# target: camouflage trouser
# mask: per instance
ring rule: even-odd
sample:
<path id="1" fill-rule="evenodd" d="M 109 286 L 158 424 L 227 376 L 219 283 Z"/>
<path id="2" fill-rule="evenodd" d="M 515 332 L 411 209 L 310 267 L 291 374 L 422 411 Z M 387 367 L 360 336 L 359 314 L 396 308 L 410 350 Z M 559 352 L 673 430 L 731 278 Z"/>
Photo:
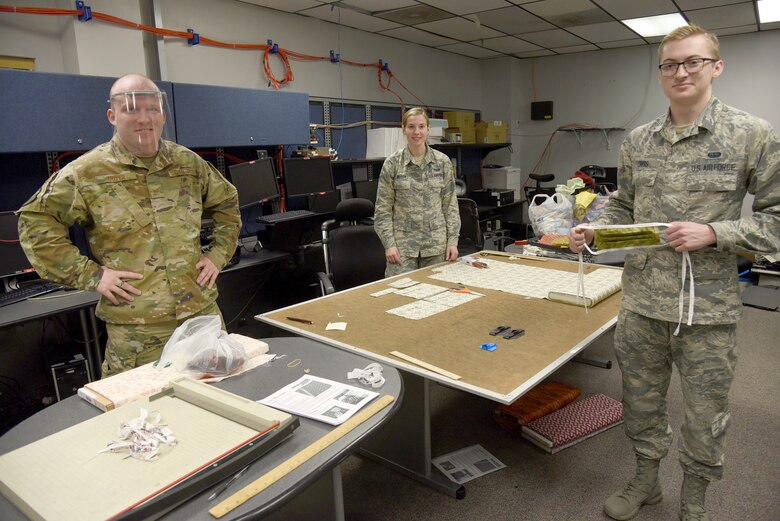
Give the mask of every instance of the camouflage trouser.
<path id="1" fill-rule="evenodd" d="M 106 323 L 108 337 L 102 369 L 102 378 L 158 360 L 167 341 L 175 329 L 188 319 L 183 319 L 151 324 L 122 324 Z M 191 317 L 206 315 L 219 315 L 224 330 L 225 328 L 224 319 L 216 303 L 213 303 Z"/>
<path id="2" fill-rule="evenodd" d="M 401 263 L 397 264 L 386 263 L 385 277 L 389 277 L 439 263 L 444 261 L 445 257 L 443 252 L 442 254 L 433 256 L 425 257 L 420 256 L 416 257 L 401 257 Z"/>
<path id="3" fill-rule="evenodd" d="M 681 465 L 685 472 L 710 480 L 718 480 L 722 477 L 724 440 L 730 417 L 728 394 L 733 380 L 737 358 L 736 349 L 736 324 L 682 326 L 678 336 L 672 335 L 677 324 L 652 319 L 621 309 L 615 333 L 616 356 L 622 372 L 625 430 L 636 453 L 650 459 L 662 459 L 667 453 L 673 436 L 668 421 L 666 396 L 674 362 L 680 375 L 684 406 L 684 415 L 678 445 Z"/>

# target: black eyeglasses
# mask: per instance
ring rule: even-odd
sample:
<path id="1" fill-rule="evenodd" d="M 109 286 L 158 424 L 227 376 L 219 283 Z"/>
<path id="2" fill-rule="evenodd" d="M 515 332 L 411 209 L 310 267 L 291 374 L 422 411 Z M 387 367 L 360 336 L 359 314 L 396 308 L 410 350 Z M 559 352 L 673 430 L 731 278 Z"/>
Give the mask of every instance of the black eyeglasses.
<path id="1" fill-rule="evenodd" d="M 719 60 L 711 58 L 693 58 L 680 62 L 669 62 L 660 64 L 658 67 L 663 76 L 672 76 L 677 73 L 679 66 L 683 66 L 688 73 L 696 73 L 702 70 L 706 62 L 715 62 Z"/>

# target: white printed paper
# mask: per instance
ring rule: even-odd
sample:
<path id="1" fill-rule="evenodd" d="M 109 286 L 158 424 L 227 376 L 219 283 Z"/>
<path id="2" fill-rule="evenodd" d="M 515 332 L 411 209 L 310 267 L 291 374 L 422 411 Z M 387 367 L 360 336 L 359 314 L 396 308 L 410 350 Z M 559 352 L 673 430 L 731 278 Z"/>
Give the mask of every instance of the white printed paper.
<path id="1" fill-rule="evenodd" d="M 505 468 L 504 464 L 498 460 L 486 450 L 477 444 L 433 459 L 432 463 L 451 480 L 458 484 L 462 484 L 476 478 L 497 470 Z"/>
<path id="2" fill-rule="evenodd" d="M 364 406 L 376 397 L 378 393 L 361 388 L 310 375 L 305 375 L 297 380 L 258 402 L 290 413 L 335 425 L 339 425 L 348 419 Z"/>

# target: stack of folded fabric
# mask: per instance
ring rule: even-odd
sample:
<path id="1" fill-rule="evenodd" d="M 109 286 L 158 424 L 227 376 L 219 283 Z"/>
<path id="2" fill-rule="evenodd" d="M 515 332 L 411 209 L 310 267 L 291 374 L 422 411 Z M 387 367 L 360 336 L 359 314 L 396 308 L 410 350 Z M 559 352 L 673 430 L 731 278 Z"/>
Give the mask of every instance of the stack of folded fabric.
<path id="1" fill-rule="evenodd" d="M 521 427 L 522 436 L 549 453 L 555 453 L 623 422 L 623 410 L 621 402 L 602 394 L 596 394 L 571 403 L 551 413 L 534 420 Z"/>
<path id="2" fill-rule="evenodd" d="M 541 384 L 533 388 L 510 405 L 499 405 L 494 411 L 494 419 L 502 427 L 508 430 L 519 430 L 522 426 L 563 407 L 577 399 L 582 394 L 580 390 L 564 383 L 550 381 Z"/>

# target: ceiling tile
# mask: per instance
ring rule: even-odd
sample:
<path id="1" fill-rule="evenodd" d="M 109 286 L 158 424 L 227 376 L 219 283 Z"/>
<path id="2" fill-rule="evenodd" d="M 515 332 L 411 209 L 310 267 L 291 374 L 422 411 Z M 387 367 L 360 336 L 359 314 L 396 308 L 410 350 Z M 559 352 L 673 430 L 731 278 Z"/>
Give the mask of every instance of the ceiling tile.
<path id="1" fill-rule="evenodd" d="M 524 5 L 523 8 L 538 16 L 543 17 L 551 23 L 560 27 L 569 27 L 610 21 L 614 20 L 611 16 L 596 6 L 589 0 L 542 0 L 542 1 Z"/>
<path id="2" fill-rule="evenodd" d="M 392 28 L 399 27 L 399 24 L 379 18 L 363 14 L 344 8 L 333 8 L 329 5 L 322 5 L 322 6 L 309 9 L 299 12 L 303 15 L 321 19 L 330 22 L 363 30 L 370 32 L 376 32 Z"/>
<path id="3" fill-rule="evenodd" d="M 742 4 L 704 9 L 693 10 L 684 12 L 686 16 L 692 22 L 708 29 L 717 29 L 727 27 L 732 27 L 745 25 L 756 24 L 757 22 L 752 2 L 742 3 Z"/>
<path id="4" fill-rule="evenodd" d="M 750 24 L 752 25 L 744 26 L 723 28 L 715 30 L 714 31 L 719 37 L 729 35 L 749 33 L 753 32 L 757 32 L 758 28 L 755 24 Z M 778 28 L 780 28 L 780 22 L 778 22 Z"/>
<path id="5" fill-rule="evenodd" d="M 503 37 L 481 40 L 482 46 L 508 54 L 513 54 L 515 53 L 541 49 L 541 47 L 512 36 Z"/>
<path id="6" fill-rule="evenodd" d="M 706 8 L 735 4 L 734 0 L 676 0 L 677 5 L 683 10 L 688 10 Z M 745 0 L 737 0 L 741 2 Z"/>
<path id="7" fill-rule="evenodd" d="M 568 54 L 573 53 L 590 51 L 599 50 L 597 46 L 590 44 L 583 45 L 565 47 L 553 48 L 552 50 L 560 54 Z"/>
<path id="8" fill-rule="evenodd" d="M 372 13 L 403 8 L 411 6 L 418 5 L 418 2 L 414 0 L 343 0 L 336 2 L 336 5 L 344 7 L 353 7 L 360 11 L 364 11 L 364 14 Z"/>
<path id="9" fill-rule="evenodd" d="M 678 10 L 672 0 L 592 0 L 618 20 L 622 20 L 677 12 Z"/>
<path id="10" fill-rule="evenodd" d="M 437 35 L 410 27 L 402 27 L 379 32 L 378 34 L 386 35 L 403 40 L 423 45 L 434 47 L 458 42 L 455 40 Z"/>
<path id="11" fill-rule="evenodd" d="M 382 18 L 407 25 L 414 25 L 453 17 L 455 15 L 427 5 L 418 5 L 406 8 L 384 12 L 376 15 Z"/>
<path id="12" fill-rule="evenodd" d="M 549 48 L 562 47 L 585 44 L 588 43 L 578 37 L 561 29 L 531 33 L 522 35 L 523 39 L 543 47 Z"/>
<path id="13" fill-rule="evenodd" d="M 502 36 L 502 33 L 478 24 L 472 21 L 459 17 L 416 25 L 415 27 L 419 29 L 429 31 L 444 36 L 464 41 L 469 41 Z"/>
<path id="14" fill-rule="evenodd" d="M 568 28 L 568 30 L 587 41 L 598 43 L 603 42 L 636 38 L 636 34 L 623 24 L 617 21 L 609 22 Z"/>
<path id="15" fill-rule="evenodd" d="M 546 49 L 542 49 L 538 51 L 532 51 L 521 53 L 516 53 L 512 55 L 519 58 L 529 58 L 547 56 L 556 55 L 553 51 Z"/>
<path id="16" fill-rule="evenodd" d="M 601 42 L 597 45 L 603 49 L 627 47 L 645 45 L 645 40 L 638 38 L 633 39 L 623 40 L 616 41 L 606 42 Z"/>
<path id="17" fill-rule="evenodd" d="M 449 12 L 460 15 L 471 14 L 477 12 L 511 6 L 511 3 L 505 0 L 424 0 L 425 3 Z"/>
<path id="18" fill-rule="evenodd" d="M 501 56 L 501 53 L 488 49 L 467 43 L 458 43 L 437 47 L 439 49 L 468 56 L 474 58 L 481 58 Z"/>
<path id="19" fill-rule="evenodd" d="M 241 2 L 288 12 L 294 12 L 322 5 L 322 2 L 315 0 L 239 0 Z"/>
<path id="20" fill-rule="evenodd" d="M 500 9 L 478 13 L 478 17 L 482 24 L 491 28 L 510 34 L 520 34 L 530 32 L 536 32 L 555 28 L 555 26 L 528 12 L 518 7 L 511 7 Z"/>

